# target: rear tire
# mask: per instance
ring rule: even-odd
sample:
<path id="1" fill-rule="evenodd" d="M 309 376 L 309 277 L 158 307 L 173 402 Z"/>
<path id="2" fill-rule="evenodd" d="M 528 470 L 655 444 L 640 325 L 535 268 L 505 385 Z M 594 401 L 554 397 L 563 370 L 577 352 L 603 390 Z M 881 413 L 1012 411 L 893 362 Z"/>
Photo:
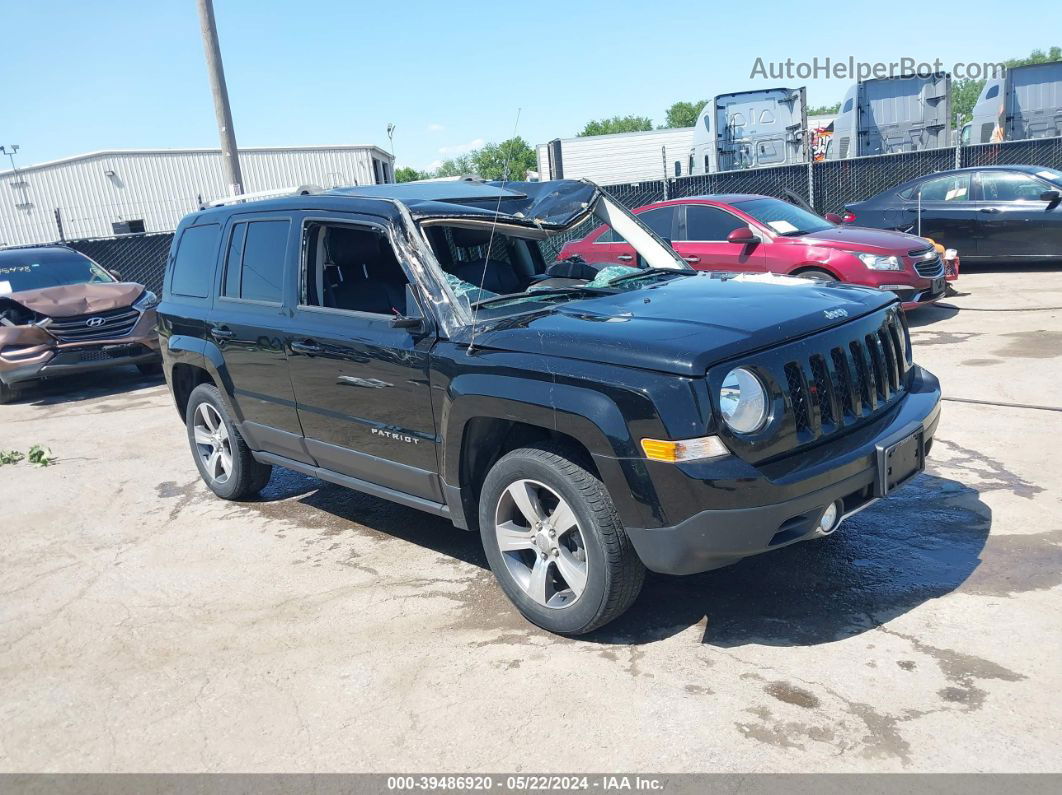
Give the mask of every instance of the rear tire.
<path id="1" fill-rule="evenodd" d="M 795 276 L 816 281 L 829 282 L 839 281 L 836 277 L 827 271 L 820 269 L 811 268 L 803 270 L 798 273 L 794 274 Z"/>
<path id="2" fill-rule="evenodd" d="M 612 501 L 602 482 L 579 462 L 579 452 L 566 445 L 545 443 L 509 452 L 492 467 L 484 482 L 480 500 L 480 531 L 486 557 L 502 589 L 526 619 L 548 631 L 573 636 L 591 632 L 621 615 L 637 599 L 646 572 L 623 528 Z"/>
<path id="3" fill-rule="evenodd" d="M 194 459 L 204 481 L 218 497 L 229 500 L 244 500 L 257 494 L 269 481 L 273 467 L 256 461 L 225 408 L 219 391 L 213 384 L 200 384 L 190 394 L 186 411 L 186 428 Z"/>

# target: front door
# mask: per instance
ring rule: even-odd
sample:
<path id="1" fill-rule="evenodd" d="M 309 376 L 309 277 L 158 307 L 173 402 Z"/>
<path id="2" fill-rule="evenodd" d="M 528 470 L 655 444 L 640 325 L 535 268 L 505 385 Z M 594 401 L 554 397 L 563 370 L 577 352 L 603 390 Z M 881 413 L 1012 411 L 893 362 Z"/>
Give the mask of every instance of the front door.
<path id="1" fill-rule="evenodd" d="M 1040 195 L 1054 188 L 1028 173 L 1005 171 L 981 171 L 975 173 L 974 203 L 982 216 L 980 244 L 976 254 L 986 259 L 1013 259 L 1062 256 L 1062 213 L 1057 205 L 1041 200 Z"/>
<path id="2" fill-rule="evenodd" d="M 927 180 L 919 185 L 903 203 L 897 219 L 897 227 L 923 237 L 927 237 L 948 248 L 956 248 L 961 256 L 974 256 L 979 246 L 979 239 L 982 233 L 981 222 L 984 217 L 972 201 L 972 181 L 970 172 L 961 172 Z"/>
<path id="3" fill-rule="evenodd" d="M 394 327 L 395 315 L 422 315 L 384 227 L 369 219 L 303 218 L 301 233 L 303 239 L 300 296 L 286 339 L 290 370 L 306 447 L 320 467 L 407 494 L 443 503 L 438 476 L 436 437 L 429 387 L 429 353 L 435 337 L 428 330 Z"/>
<path id="4" fill-rule="evenodd" d="M 763 243 L 737 244 L 728 242 L 727 237 L 734 229 L 748 226 L 747 222 L 727 211 L 710 205 L 689 204 L 680 206 L 679 223 L 673 246 L 683 259 L 696 269 L 707 270 L 747 272 L 763 272 L 766 268 L 765 247 Z"/>

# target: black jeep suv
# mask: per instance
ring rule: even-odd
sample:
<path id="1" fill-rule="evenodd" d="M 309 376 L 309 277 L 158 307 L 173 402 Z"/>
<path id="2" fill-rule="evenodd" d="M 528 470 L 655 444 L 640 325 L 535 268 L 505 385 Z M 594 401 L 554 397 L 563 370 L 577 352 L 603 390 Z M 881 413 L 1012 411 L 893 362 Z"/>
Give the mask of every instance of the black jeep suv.
<path id="1" fill-rule="evenodd" d="M 936 378 L 913 363 L 905 318 L 892 294 L 845 285 L 757 274 L 696 273 L 648 228 L 597 187 L 587 182 L 505 183 L 454 181 L 355 188 L 215 207 L 184 218 L 175 237 L 158 316 L 165 372 L 202 478 L 220 498 L 246 499 L 264 487 L 275 464 L 446 517 L 459 527 L 480 532 L 489 563 L 505 593 L 529 620 L 556 633 L 585 633 L 620 615 L 637 597 L 645 569 L 676 574 L 700 572 L 800 540 L 820 537 L 921 470 L 938 421 L 940 392 Z M 603 223 L 611 227 L 591 257 L 555 261 L 555 251 Z M 616 240 L 635 247 L 637 261 L 620 263 L 614 250 Z"/>

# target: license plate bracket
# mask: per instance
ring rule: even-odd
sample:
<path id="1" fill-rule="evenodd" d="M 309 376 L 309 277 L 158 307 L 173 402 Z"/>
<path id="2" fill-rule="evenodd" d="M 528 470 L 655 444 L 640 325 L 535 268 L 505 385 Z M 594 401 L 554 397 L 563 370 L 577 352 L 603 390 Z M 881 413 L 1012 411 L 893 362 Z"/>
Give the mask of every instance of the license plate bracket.
<path id="1" fill-rule="evenodd" d="M 919 426 L 915 429 L 906 429 L 895 436 L 876 445 L 877 459 L 877 477 L 875 485 L 875 497 L 884 497 L 925 469 L 925 455 L 924 430 Z"/>

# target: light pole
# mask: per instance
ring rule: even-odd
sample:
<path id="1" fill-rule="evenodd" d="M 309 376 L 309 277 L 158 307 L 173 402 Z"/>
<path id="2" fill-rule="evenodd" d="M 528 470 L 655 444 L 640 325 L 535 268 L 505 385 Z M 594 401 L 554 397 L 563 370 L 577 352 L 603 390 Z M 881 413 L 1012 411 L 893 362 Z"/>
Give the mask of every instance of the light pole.
<path id="1" fill-rule="evenodd" d="M 198 9 L 209 78 L 213 95 L 216 117 L 219 130 L 225 175 L 231 196 L 243 194 L 242 179 L 234 131 L 215 20 L 212 0 L 198 0 Z"/>
<path id="2" fill-rule="evenodd" d="M 14 176 L 14 186 L 18 190 L 21 197 L 21 202 L 16 205 L 16 209 L 28 209 L 32 206 L 29 201 L 26 186 L 21 178 L 14 160 L 14 156 L 19 150 L 19 145 L 12 144 L 10 145 L 0 145 L 0 152 L 9 158 Z"/>
<path id="3" fill-rule="evenodd" d="M 14 156 L 18 151 L 20 147 L 17 145 L 11 144 L 13 145 L 0 145 L 0 153 L 7 155 L 11 162 L 11 167 L 17 177 L 18 172 L 14 160 Z"/>
<path id="4" fill-rule="evenodd" d="M 389 142 L 390 153 L 392 158 L 391 169 L 392 181 L 394 181 L 395 165 L 395 160 L 393 138 L 394 132 L 396 128 L 396 124 L 390 122 L 387 127 L 387 135 Z"/>

